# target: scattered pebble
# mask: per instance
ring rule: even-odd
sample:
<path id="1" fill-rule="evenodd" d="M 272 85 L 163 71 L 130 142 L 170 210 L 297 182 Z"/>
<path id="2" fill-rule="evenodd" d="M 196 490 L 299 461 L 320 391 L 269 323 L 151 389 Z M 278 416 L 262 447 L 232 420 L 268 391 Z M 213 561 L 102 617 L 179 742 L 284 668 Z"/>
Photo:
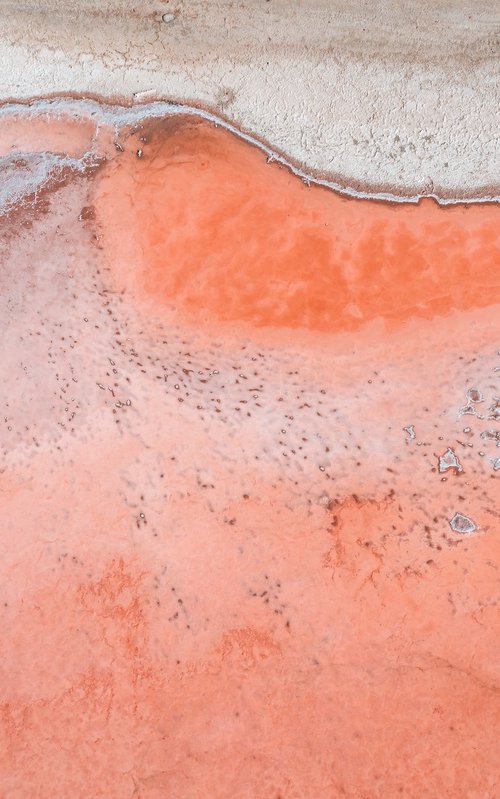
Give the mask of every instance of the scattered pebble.
<path id="1" fill-rule="evenodd" d="M 483 401 L 483 395 L 478 389 L 474 388 L 469 388 L 466 395 L 468 402 L 478 403 Z"/>
<path id="2" fill-rule="evenodd" d="M 449 522 L 451 529 L 456 532 L 461 533 L 469 533 L 474 532 L 477 528 L 476 524 L 468 517 L 461 513 L 458 512 L 457 511 Z"/>
<path id="3" fill-rule="evenodd" d="M 449 469 L 454 469 L 455 473 L 459 473 L 463 472 L 463 468 L 459 461 L 457 457 L 451 448 L 448 448 L 443 455 L 439 456 L 438 469 L 440 473 L 446 472 Z"/>

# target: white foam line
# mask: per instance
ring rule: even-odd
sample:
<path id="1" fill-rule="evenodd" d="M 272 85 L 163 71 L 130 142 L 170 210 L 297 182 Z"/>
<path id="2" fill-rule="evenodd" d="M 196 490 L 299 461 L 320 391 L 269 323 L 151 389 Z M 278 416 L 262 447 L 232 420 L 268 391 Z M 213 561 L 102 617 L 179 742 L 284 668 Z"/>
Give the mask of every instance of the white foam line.
<path id="1" fill-rule="evenodd" d="M 409 195 L 399 195 L 388 192 L 378 192 L 360 191 L 350 186 L 313 176 L 291 163 L 284 157 L 262 142 L 212 113 L 192 106 L 166 101 L 156 101 L 130 106 L 110 105 L 86 98 L 59 97 L 54 99 L 39 99 L 29 103 L 9 102 L 0 106 L 0 118 L 17 114 L 24 117 L 58 113 L 81 119 L 82 113 L 99 123 L 114 125 L 116 129 L 123 125 L 140 123 L 148 119 L 179 115 L 187 115 L 199 117 L 220 126 L 264 152 L 269 160 L 281 164 L 306 183 L 325 187 L 343 195 L 355 198 L 386 201 L 398 203 L 417 203 L 424 198 L 434 199 L 438 204 L 443 206 L 469 203 L 500 203 L 500 195 L 490 195 L 478 197 L 444 198 L 432 193 Z"/>

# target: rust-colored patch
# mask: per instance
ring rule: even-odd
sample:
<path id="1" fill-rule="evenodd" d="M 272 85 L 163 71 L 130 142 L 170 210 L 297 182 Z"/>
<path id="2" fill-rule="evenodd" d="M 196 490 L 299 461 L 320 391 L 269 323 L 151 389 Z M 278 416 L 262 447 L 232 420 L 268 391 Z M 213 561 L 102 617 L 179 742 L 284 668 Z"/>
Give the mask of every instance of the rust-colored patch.
<path id="1" fill-rule="evenodd" d="M 440 314 L 488 305 L 499 284 L 500 236 L 500 208 L 495 205 L 439 208 L 431 199 L 414 206 L 347 199 L 327 190 L 305 185 L 282 167 L 267 163 L 263 153 L 207 122 L 177 119 L 154 124 L 129 137 L 125 154 L 110 166 L 98 189 L 95 202 L 103 237 L 113 254 L 111 263 L 117 287 L 130 285 L 135 292 L 168 307 L 176 306 L 198 320 L 241 321 L 260 326 L 302 327 L 322 331 L 354 330 L 365 322 L 379 317 L 399 325 L 410 317 L 431 318 Z"/>

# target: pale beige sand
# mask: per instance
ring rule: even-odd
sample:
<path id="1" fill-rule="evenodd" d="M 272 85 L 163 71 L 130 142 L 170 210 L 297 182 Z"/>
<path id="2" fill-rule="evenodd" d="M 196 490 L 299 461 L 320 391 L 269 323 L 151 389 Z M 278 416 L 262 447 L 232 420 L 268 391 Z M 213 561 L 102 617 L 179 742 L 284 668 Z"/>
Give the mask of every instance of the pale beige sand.
<path id="1" fill-rule="evenodd" d="M 500 157 L 498 138 L 500 97 L 498 55 L 500 16 L 495 0 L 405 3 L 376 3 L 321 0 L 294 3 L 277 0 L 233 3 L 223 0 L 163 2 L 152 0 L 135 5 L 123 2 L 50 2 L 42 0 L 21 3 L 0 0 L 0 100 L 73 92 L 80 92 L 133 102 L 166 98 L 204 105 L 253 134 L 259 135 L 307 170 L 324 174 L 350 186 L 457 197 L 496 195 Z M 171 15 L 171 21 L 162 23 L 162 14 Z"/>

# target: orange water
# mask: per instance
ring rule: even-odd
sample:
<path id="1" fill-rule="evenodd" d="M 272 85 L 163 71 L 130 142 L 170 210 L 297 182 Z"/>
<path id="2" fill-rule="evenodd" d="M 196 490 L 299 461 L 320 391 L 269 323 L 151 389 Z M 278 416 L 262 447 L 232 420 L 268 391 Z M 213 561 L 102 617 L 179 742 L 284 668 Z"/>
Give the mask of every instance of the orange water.
<path id="1" fill-rule="evenodd" d="M 1 281 L 2 369 L 0 593 L 1 645 L 0 797 L 4 798 L 221 799 L 419 798 L 493 799 L 498 789 L 498 495 L 496 398 L 498 387 L 500 209 L 495 205 L 440 208 L 431 200 L 412 206 L 346 199 L 305 183 L 223 129 L 198 120 L 176 119 L 121 132 L 121 147 L 86 177 L 67 176 L 25 211 L 15 210 L 0 223 L 3 240 Z M 86 127 L 57 122 L 35 133 L 40 151 L 63 140 L 66 153 L 85 150 Z M 478 528 L 471 534 L 455 533 L 449 523 L 455 513 L 467 515 Z M 439 458 L 450 446 L 462 467 L 439 472 Z M 464 413 L 467 389 L 476 389 L 483 398 Z M 23 148 L 34 144 L 27 129 Z"/>

